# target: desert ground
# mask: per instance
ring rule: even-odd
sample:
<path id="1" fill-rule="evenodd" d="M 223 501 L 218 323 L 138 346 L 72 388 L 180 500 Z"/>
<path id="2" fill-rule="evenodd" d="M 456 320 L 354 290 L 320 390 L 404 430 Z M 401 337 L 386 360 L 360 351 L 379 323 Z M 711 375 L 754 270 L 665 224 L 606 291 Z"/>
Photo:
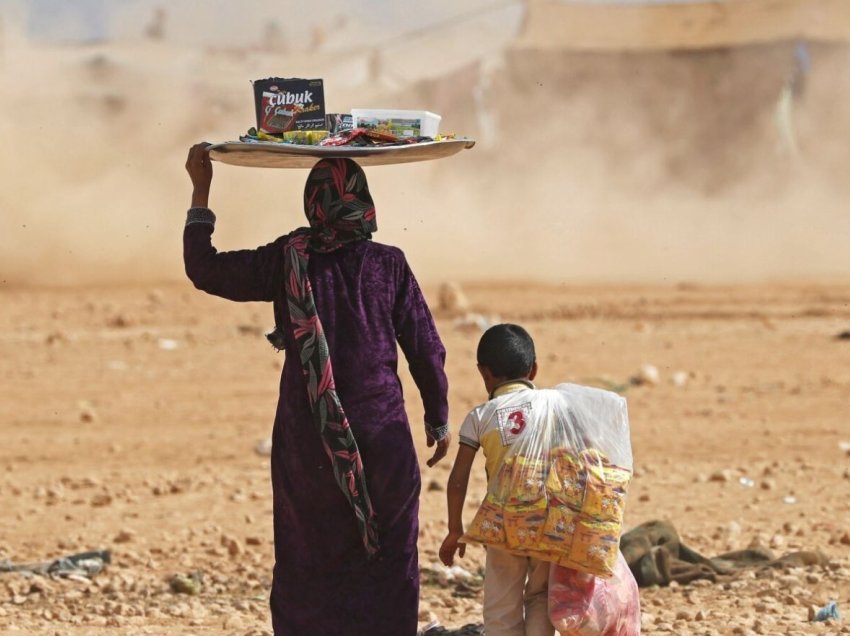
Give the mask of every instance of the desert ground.
<path id="1" fill-rule="evenodd" d="M 331 113 L 362 107 L 424 108 L 442 114 L 441 130 L 477 139 L 476 148 L 445 161 L 367 169 L 381 228 L 375 239 L 402 247 L 425 289 L 447 348 L 453 433 L 469 409 L 487 398 L 473 361 L 481 326 L 497 320 L 522 323 L 537 340 L 541 387 L 569 381 L 621 390 L 628 400 L 636 471 L 626 509 L 626 529 L 655 518 L 673 521 L 687 544 L 709 556 L 756 544 L 780 554 L 797 550 L 823 551 L 827 566 L 746 573 L 736 580 L 642 590 L 643 634 L 850 634 L 850 335 L 850 261 L 846 138 L 850 135 L 850 45 L 780 41 L 729 48 L 598 52 L 539 48 L 514 9 L 407 33 L 361 14 L 328 31 L 326 44 L 309 44 L 311 24 L 275 22 L 286 2 L 255 0 L 205 14 L 199 2 L 175 3 L 162 35 L 148 35 L 153 0 L 114 9 L 125 31 L 87 43 L 34 38 L 11 12 L 0 15 L 0 131 L 10 143 L 0 165 L 0 633 L 60 636 L 149 634 L 255 636 L 271 633 L 267 604 L 273 561 L 269 458 L 261 445 L 270 436 L 282 361 L 262 336 L 272 323 L 271 306 L 228 303 L 197 291 L 182 276 L 179 238 L 190 190 L 182 164 L 192 142 L 234 140 L 256 122 L 250 80 L 276 75 L 324 78 Z M 214 241 L 220 250 L 256 246 L 300 225 L 304 171 L 251 170 L 217 164 L 211 203 L 219 219 Z M 436 552 L 446 530 L 445 487 L 454 453 L 434 468 L 422 467 L 420 622 L 454 628 L 481 621 L 482 547 L 472 546 L 453 572 L 439 565 Z M 54 578 L 1 570 L 98 549 L 111 551 L 111 563 L 95 575 Z M 416 388 L 402 368 L 412 432 L 423 460 L 428 456 Z M 440 306 L 440 285 L 459 280 L 469 301 L 468 314 Z M 846 623 L 812 623 L 809 611 L 836 600 Z M 486 489 L 481 461 L 470 489 L 467 523 Z M 535 23 L 546 41 L 564 42 L 557 28 Z"/>
<path id="2" fill-rule="evenodd" d="M 242 636 L 270 634 L 267 598 L 273 561 L 269 459 L 256 448 L 270 433 L 282 359 L 261 335 L 272 319 L 270 306 L 230 303 L 198 292 L 188 284 L 40 289 L 7 284 L 0 288 L 0 501 L 0 562 L 34 563 L 93 549 L 110 549 L 112 561 L 99 575 L 70 579 L 0 573 L 0 632 L 11 634 L 224 634 Z M 493 282 L 464 285 L 472 310 L 482 318 L 522 323 L 536 339 L 543 387 L 566 381 L 617 387 L 628 399 L 636 472 L 627 507 L 626 527 L 652 519 L 671 519 L 689 545 L 708 555 L 760 544 L 780 554 L 798 549 L 823 551 L 829 558 L 828 566 L 745 575 L 736 580 L 641 590 L 644 634 L 850 634 L 850 626 L 808 622 L 809 608 L 835 600 L 845 613 L 850 605 L 850 469 L 847 399 L 850 394 L 850 341 L 836 337 L 850 327 L 850 284 L 729 286 L 564 286 Z M 423 578 L 420 621 L 454 627 L 481 621 L 480 575 L 484 549 L 471 545 L 459 564 L 468 574 L 453 576 L 439 565 L 436 552 L 445 532 L 445 486 L 452 457 L 429 469 L 423 465 L 420 555 Z M 467 410 L 485 398 L 474 364 L 479 325 L 441 309 L 437 286 L 425 286 L 448 351 L 451 417 L 454 433 Z M 413 434 L 423 459 L 427 456 L 416 389 L 404 369 L 402 373 Z M 483 466 L 478 465 L 470 490 L 467 523 L 485 491 Z M 202 572 L 199 594 L 175 593 L 171 579 Z M 658 369 L 657 383 L 631 384 L 627 381 L 648 363 Z"/>

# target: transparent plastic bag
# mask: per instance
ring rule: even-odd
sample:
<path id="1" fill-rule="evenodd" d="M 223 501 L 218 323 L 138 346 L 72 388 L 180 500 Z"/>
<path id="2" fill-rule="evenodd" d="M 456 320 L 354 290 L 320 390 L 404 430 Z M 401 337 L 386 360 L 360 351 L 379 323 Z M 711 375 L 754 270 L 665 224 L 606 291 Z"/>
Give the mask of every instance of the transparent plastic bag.
<path id="1" fill-rule="evenodd" d="M 550 620 L 561 636 L 638 636 L 640 632 L 640 600 L 638 586 L 622 554 L 618 552 L 613 574 L 610 578 L 603 578 L 556 565 L 551 565 L 548 594 Z"/>
<path id="2" fill-rule="evenodd" d="M 485 411 L 482 418 L 496 418 L 504 446 L 510 446 L 497 473 L 490 478 L 487 496 L 466 534 L 465 540 L 496 546 L 516 554 L 537 558 L 600 576 L 611 576 L 615 564 L 627 493 L 632 471 L 632 460 L 626 400 L 613 392 L 571 384 L 561 384 L 554 388 L 517 392 L 493 403 L 492 411 Z"/>

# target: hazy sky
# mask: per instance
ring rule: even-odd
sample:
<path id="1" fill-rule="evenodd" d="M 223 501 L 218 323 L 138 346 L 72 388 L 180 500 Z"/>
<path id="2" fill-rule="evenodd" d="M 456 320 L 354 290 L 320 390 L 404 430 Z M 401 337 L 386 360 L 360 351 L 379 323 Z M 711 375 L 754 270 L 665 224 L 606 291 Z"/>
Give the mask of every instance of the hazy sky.
<path id="1" fill-rule="evenodd" d="M 0 0 L 0 9 L 9 22 L 26 29 L 30 36 L 56 41 L 91 41 L 113 37 L 139 36 L 159 6 L 166 9 L 165 37 L 195 43 L 243 44 L 253 42 L 269 24 L 275 23 L 284 36 L 293 41 L 310 38 L 314 26 L 323 26 L 328 33 L 329 45 L 335 40 L 357 38 L 380 38 L 443 22 L 456 16 L 473 26 L 477 18 L 490 20 L 503 14 L 505 21 L 516 22 L 522 0 L 465 0 L 462 4 L 451 0 L 430 0 L 426 3 L 409 0 L 312 0 L 307 11 L 299 0 L 197 0 Z"/>

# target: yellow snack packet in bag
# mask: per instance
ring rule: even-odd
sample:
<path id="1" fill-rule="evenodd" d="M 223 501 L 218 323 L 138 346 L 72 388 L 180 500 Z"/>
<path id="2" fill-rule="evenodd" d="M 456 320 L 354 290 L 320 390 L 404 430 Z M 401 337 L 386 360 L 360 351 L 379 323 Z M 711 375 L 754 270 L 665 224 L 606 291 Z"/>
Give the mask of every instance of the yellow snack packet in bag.
<path id="1" fill-rule="evenodd" d="M 577 512 L 581 509 L 585 494 L 586 472 L 579 458 L 566 449 L 558 449 L 552 456 L 546 483 L 546 488 L 550 503 L 563 504 Z"/>
<path id="2" fill-rule="evenodd" d="M 509 550 L 538 550 L 542 548 L 541 541 L 543 528 L 547 516 L 545 499 L 534 504 L 528 505 L 509 505 L 504 508 L 504 519 L 506 538 L 506 545 Z"/>
<path id="3" fill-rule="evenodd" d="M 465 541 L 481 543 L 486 545 L 503 546 L 506 542 L 503 508 L 492 495 L 487 495 L 478 510 L 472 522 L 463 537 Z"/>
<path id="4" fill-rule="evenodd" d="M 587 572 L 603 577 L 611 576 L 616 561 L 619 545 L 619 537 L 620 525 L 616 523 L 600 522 L 579 518 L 576 523 L 576 528 L 569 554 L 559 561 L 560 565 Z"/>
<path id="5" fill-rule="evenodd" d="M 508 496 L 505 501 L 511 504 L 533 504 L 546 499 L 546 480 L 548 472 L 547 462 L 543 459 L 533 459 L 518 455 L 511 464 L 510 481 L 508 487 Z"/>
<path id="6" fill-rule="evenodd" d="M 543 536 L 542 540 L 547 550 L 556 551 L 562 554 L 568 554 L 576 531 L 577 513 L 565 506 L 554 505 L 550 502 L 547 512 L 547 517 L 543 529 Z"/>

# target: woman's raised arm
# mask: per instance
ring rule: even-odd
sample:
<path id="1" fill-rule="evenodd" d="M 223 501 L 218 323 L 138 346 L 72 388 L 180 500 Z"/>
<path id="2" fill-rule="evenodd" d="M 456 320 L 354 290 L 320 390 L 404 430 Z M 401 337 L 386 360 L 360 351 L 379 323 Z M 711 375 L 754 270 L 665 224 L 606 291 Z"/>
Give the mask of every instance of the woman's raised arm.
<path id="1" fill-rule="evenodd" d="M 283 246 L 287 237 L 281 237 L 274 242 L 253 250 L 243 250 L 219 253 L 212 244 L 211 238 L 216 220 L 215 214 L 209 209 L 208 204 L 213 171 L 207 143 L 199 143 L 190 148 L 185 166 L 193 185 L 192 206 L 189 210 L 183 235 L 185 268 L 187 275 L 196 288 L 221 297 L 236 301 L 272 301 L 278 293 L 278 288 L 282 283 Z"/>

